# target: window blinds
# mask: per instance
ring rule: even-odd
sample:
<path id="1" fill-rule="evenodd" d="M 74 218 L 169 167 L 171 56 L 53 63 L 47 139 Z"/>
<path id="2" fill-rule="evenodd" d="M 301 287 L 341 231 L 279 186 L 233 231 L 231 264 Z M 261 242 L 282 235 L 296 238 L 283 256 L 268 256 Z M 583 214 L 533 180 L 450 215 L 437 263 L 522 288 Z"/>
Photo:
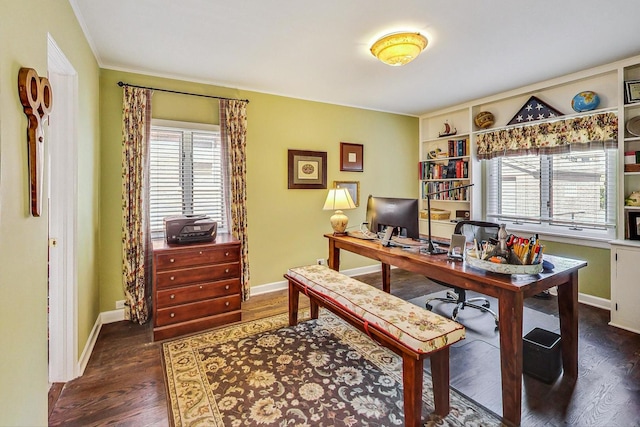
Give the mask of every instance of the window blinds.
<path id="1" fill-rule="evenodd" d="M 185 128 L 152 125 L 150 140 L 150 224 L 153 237 L 163 236 L 163 220 L 166 216 L 204 214 L 217 221 L 219 230 L 224 232 L 227 228 L 227 211 L 225 203 L 226 180 L 224 176 L 223 157 L 219 132 Z"/>
<path id="2" fill-rule="evenodd" d="M 494 219 L 511 220 L 517 223 L 528 223 L 567 227 L 573 229 L 588 228 L 605 229 L 615 227 L 615 216 L 616 150 L 592 150 L 550 155 L 507 157 L 494 158 L 488 162 L 487 173 L 487 216 Z"/>

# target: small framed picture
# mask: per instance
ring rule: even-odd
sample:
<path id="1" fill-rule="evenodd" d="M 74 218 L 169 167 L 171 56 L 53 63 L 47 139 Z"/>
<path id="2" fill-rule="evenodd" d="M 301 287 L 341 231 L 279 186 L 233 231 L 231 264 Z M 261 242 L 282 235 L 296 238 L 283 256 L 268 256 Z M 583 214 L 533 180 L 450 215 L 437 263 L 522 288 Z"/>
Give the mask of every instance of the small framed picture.
<path id="1" fill-rule="evenodd" d="M 288 150 L 288 189 L 327 189 L 327 153 L 325 152 L 298 150 Z"/>
<path id="2" fill-rule="evenodd" d="M 631 240 L 640 240 L 640 211 L 627 211 L 627 218 L 628 238 Z"/>
<path id="3" fill-rule="evenodd" d="M 333 181 L 333 188 L 345 188 L 349 191 L 350 195 L 356 206 L 359 206 L 360 185 L 359 181 Z"/>
<path id="4" fill-rule="evenodd" d="M 625 81 L 625 103 L 629 104 L 630 103 L 640 102 L 640 80 L 632 80 L 630 81 Z"/>
<path id="5" fill-rule="evenodd" d="M 341 142 L 340 145 L 340 170 L 342 171 L 363 172 L 363 144 L 356 144 Z"/>

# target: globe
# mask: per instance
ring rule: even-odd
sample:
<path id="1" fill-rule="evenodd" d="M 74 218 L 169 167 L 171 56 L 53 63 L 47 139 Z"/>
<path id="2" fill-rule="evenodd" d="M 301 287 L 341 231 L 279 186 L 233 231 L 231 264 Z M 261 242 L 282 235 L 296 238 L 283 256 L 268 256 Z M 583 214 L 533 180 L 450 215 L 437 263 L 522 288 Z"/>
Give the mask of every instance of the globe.
<path id="1" fill-rule="evenodd" d="M 597 93 L 590 91 L 584 91 L 575 95 L 571 102 L 572 108 L 577 112 L 581 112 L 593 110 L 599 105 L 600 99 Z"/>

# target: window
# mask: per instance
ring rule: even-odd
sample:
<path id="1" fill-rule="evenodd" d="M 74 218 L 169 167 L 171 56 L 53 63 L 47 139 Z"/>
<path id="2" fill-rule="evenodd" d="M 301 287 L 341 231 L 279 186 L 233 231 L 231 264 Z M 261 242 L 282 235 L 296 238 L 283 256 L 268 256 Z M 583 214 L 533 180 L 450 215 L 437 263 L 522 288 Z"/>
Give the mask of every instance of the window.
<path id="1" fill-rule="evenodd" d="M 222 147 L 218 126 L 190 123 L 153 120 L 150 138 L 150 223 L 152 238 L 164 237 L 163 218 L 172 215 L 193 215 L 204 214 L 217 221 L 219 232 L 228 232 L 227 184 L 225 151 Z"/>
<path id="2" fill-rule="evenodd" d="M 610 149 L 535 156 L 501 157 L 488 160 L 486 171 L 487 193 L 487 217 L 496 221 L 510 222 L 516 226 L 526 224 L 526 228 L 548 233 L 562 233 L 577 236 L 581 233 L 614 236 L 616 209 L 615 205 L 616 163 L 616 150 Z"/>

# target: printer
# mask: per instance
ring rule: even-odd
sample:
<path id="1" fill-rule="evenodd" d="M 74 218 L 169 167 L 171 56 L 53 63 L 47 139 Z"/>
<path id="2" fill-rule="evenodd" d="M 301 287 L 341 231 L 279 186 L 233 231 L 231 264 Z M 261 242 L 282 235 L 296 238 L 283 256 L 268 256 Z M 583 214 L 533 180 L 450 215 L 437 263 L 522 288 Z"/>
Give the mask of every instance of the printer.
<path id="1" fill-rule="evenodd" d="M 173 243 L 182 244 L 204 242 L 210 242 L 215 240 L 217 232 L 217 222 L 205 215 L 177 215 L 165 217 L 163 221 L 165 230 L 165 234 L 167 243 Z"/>

